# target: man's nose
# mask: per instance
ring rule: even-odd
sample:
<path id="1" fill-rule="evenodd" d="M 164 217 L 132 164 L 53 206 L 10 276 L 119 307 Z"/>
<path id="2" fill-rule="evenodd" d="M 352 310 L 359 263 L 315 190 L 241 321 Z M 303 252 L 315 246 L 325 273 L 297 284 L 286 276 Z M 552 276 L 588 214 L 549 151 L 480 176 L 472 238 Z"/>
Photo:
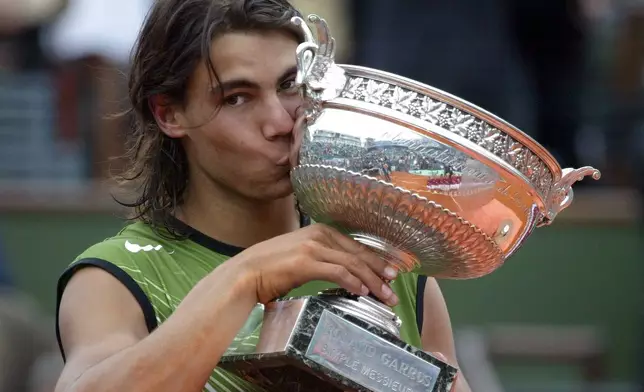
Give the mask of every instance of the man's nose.
<path id="1" fill-rule="evenodd" d="M 263 133 L 266 139 L 274 139 L 280 136 L 288 135 L 292 132 L 295 121 L 279 98 L 276 96 L 269 99 L 266 103 L 266 115 L 262 129 L 263 129 Z"/>

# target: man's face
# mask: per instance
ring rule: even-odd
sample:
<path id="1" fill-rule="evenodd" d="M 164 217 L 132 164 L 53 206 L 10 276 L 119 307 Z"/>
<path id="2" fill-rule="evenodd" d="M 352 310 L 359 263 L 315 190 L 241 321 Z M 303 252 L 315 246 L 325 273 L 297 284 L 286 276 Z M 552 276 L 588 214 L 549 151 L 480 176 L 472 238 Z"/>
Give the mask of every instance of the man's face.
<path id="1" fill-rule="evenodd" d="M 191 181 L 212 181 L 214 185 L 248 198 L 265 201 L 285 197 L 292 192 L 289 176 L 289 159 L 296 110 L 303 102 L 295 86 L 296 65 L 295 52 L 298 43 L 291 35 L 278 32 L 228 33 L 214 40 L 211 47 L 211 57 L 220 83 L 212 86 L 205 66 L 200 66 L 196 71 L 189 85 L 186 105 L 181 114 L 181 121 L 189 125 L 182 139 L 190 162 Z M 212 114 L 217 105 L 220 110 Z"/>

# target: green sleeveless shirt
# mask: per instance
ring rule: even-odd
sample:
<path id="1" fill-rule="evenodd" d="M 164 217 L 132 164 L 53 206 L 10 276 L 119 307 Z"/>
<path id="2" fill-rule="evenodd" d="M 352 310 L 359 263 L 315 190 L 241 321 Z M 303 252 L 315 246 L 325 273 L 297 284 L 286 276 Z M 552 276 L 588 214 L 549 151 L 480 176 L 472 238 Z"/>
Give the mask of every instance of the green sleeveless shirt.
<path id="1" fill-rule="evenodd" d="M 91 247 L 77 257 L 60 278 L 58 284 L 58 305 L 67 283 L 75 272 L 82 268 L 89 267 L 101 268 L 114 276 L 129 290 L 142 308 L 148 330 L 152 332 L 157 326 L 169 318 L 179 304 L 196 283 L 229 258 L 239 253 L 244 249 L 219 242 L 187 226 L 182 229 L 189 234 L 186 239 L 172 240 L 159 235 L 144 223 L 138 222 L 127 226 L 116 235 Z M 422 302 L 425 280 L 414 274 L 402 274 L 391 284 L 400 301 L 394 310 L 402 322 L 401 337 L 408 343 L 420 348 L 420 333 L 422 318 Z M 227 352 L 252 352 L 258 338 L 263 316 L 263 306 L 259 303 L 251 313 L 246 323 L 234 339 Z M 235 391 L 262 391 L 225 370 L 217 368 L 213 372 L 204 390 L 222 392 Z M 324 282 L 310 282 L 289 293 L 288 297 L 314 295 L 323 289 L 334 286 Z M 57 321 L 57 333 L 63 360 L 65 356 L 60 339 Z"/>

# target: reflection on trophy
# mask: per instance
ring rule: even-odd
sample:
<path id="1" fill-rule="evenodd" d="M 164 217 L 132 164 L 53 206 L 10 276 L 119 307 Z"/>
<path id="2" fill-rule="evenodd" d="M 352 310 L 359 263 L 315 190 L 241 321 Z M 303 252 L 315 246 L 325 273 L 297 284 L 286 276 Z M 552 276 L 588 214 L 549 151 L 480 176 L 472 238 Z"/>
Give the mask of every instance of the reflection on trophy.
<path id="1" fill-rule="evenodd" d="M 594 168 L 562 169 L 552 155 L 530 137 L 501 119 L 457 97 L 406 78 L 368 68 L 334 64 L 335 43 L 324 20 L 312 15 L 308 19 L 316 28 L 316 37 L 300 17 L 292 21 L 301 28 L 306 40 L 297 48 L 298 76 L 307 105 L 308 127 L 299 140 L 299 158 L 290 176 L 301 209 L 314 220 L 334 227 L 370 248 L 403 273 L 410 272 L 445 279 L 473 279 L 492 273 L 519 249 L 535 228 L 549 225 L 573 200 L 572 185 L 588 175 L 599 180 L 600 172 Z M 373 298 L 352 295 L 342 290 L 330 290 L 315 296 L 280 300 L 266 305 L 259 343 L 253 352 L 225 356 L 220 364 L 269 391 L 450 391 L 457 373 L 457 369 L 402 341 L 399 334 L 400 322 L 391 309 Z"/>

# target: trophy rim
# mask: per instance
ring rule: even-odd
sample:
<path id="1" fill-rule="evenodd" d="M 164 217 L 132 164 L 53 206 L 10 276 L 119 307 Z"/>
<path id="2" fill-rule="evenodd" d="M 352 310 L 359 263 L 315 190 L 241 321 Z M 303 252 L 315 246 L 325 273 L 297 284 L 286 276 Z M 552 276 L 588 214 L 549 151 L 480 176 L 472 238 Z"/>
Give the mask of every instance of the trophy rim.
<path id="1" fill-rule="evenodd" d="M 349 64 L 336 64 L 353 77 L 363 77 L 380 81 L 396 86 L 403 87 L 450 105 L 492 125 L 507 135 L 512 137 L 533 153 L 546 164 L 553 177 L 553 183 L 561 179 L 562 167 L 553 155 L 541 144 L 529 135 L 506 120 L 469 101 L 427 84 L 397 74 L 368 67 Z"/>

